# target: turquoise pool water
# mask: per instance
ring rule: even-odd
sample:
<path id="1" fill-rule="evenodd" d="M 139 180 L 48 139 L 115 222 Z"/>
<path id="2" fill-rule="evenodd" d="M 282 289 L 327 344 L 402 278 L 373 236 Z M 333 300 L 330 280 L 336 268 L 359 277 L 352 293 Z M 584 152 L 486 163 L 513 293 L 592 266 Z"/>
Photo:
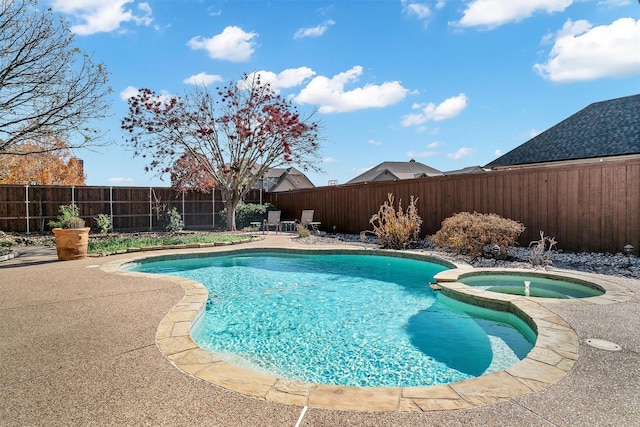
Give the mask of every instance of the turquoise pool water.
<path id="1" fill-rule="evenodd" d="M 572 282 L 567 280 L 555 279 L 531 275 L 509 274 L 479 274 L 462 277 L 458 280 L 467 285 L 480 288 L 489 291 L 502 293 L 535 297 L 565 299 L 585 298 L 602 295 L 604 291 L 586 283 Z M 526 291 L 525 281 L 529 281 L 528 292 Z"/>
<path id="2" fill-rule="evenodd" d="M 443 265 L 412 259 L 364 254 L 291 254 L 260 252 L 145 262 L 132 269 L 139 271 L 188 277 L 205 285 L 210 292 L 206 312 L 190 333 L 198 345 L 232 363 L 281 377 L 316 383 L 350 386 L 411 386 L 445 384 L 504 369 L 523 359 L 535 343 L 535 334 L 516 316 L 463 304 L 432 291 L 428 285 L 435 274 L 445 269 Z"/>

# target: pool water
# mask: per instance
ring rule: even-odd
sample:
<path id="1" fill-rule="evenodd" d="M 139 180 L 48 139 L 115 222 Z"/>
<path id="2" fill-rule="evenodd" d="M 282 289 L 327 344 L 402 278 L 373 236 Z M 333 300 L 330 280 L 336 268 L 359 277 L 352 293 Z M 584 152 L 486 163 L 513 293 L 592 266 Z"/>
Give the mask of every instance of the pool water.
<path id="1" fill-rule="evenodd" d="M 428 285 L 436 273 L 446 269 L 443 265 L 413 259 L 373 255 L 329 254 L 290 254 L 263 252 L 214 256 L 141 263 L 134 270 L 187 277 L 205 285 L 210 292 L 205 314 L 192 330 L 191 335 L 199 346 L 234 364 L 281 377 L 315 383 L 349 386 L 412 386 L 445 384 L 504 369 L 523 359 L 533 346 L 535 335 L 527 325 L 514 315 L 464 304 L 432 291 Z"/>
<path id="2" fill-rule="evenodd" d="M 529 275 L 501 274 L 479 274 L 459 278 L 459 281 L 467 285 L 480 288 L 489 291 L 502 293 L 535 297 L 565 299 L 585 298 L 602 295 L 604 291 L 598 289 L 593 285 L 589 286 L 589 284 Z M 528 293 L 526 289 L 525 281 L 529 282 Z"/>

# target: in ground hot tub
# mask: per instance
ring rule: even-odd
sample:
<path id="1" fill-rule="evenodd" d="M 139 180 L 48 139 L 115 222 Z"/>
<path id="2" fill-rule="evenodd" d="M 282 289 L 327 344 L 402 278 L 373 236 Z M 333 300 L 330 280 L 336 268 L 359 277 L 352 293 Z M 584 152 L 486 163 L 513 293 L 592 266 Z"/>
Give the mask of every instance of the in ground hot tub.
<path id="1" fill-rule="evenodd" d="M 604 289 L 596 284 L 567 277 L 553 276 L 545 274 L 528 273 L 498 272 L 492 271 L 463 274 L 457 280 L 466 285 L 492 292 L 543 298 L 570 299 L 595 297 L 605 294 Z"/>

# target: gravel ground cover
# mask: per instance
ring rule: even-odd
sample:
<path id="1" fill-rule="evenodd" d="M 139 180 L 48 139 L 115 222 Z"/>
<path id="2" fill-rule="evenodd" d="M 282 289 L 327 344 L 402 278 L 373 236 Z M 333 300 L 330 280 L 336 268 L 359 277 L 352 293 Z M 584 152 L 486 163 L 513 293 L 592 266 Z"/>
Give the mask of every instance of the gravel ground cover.
<path id="1" fill-rule="evenodd" d="M 608 275 L 636 278 L 640 278 L 640 259 L 636 256 L 630 256 L 620 253 L 615 254 L 601 253 L 578 253 L 554 250 L 551 259 L 550 267 Z M 443 259 L 461 259 L 475 267 L 491 267 L 534 268 L 531 263 L 533 249 L 518 247 L 510 247 L 508 259 L 494 259 L 489 255 L 483 258 L 475 259 L 465 256 L 457 256 L 433 246 L 430 242 L 423 240 L 417 250 L 436 254 Z M 344 243 L 374 248 L 378 247 L 377 237 L 368 236 L 363 240 L 357 235 L 313 235 L 300 241 L 310 245 L 319 245 L 333 243 L 338 240 Z"/>

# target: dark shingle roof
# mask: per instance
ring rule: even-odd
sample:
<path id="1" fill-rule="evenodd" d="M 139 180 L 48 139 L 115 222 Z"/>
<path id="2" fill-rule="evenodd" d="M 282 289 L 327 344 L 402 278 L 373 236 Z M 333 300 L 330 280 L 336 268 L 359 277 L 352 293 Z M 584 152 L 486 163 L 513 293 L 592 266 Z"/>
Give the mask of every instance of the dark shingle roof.
<path id="1" fill-rule="evenodd" d="M 426 176 L 439 176 L 443 173 L 438 170 L 411 159 L 409 162 L 394 162 L 386 161 L 370 169 L 358 176 L 347 182 L 347 184 L 378 181 L 406 179 L 411 179 Z"/>
<path id="2" fill-rule="evenodd" d="M 572 160 L 634 154 L 640 154 L 640 94 L 594 103 L 592 104 L 485 166 L 489 168 L 504 166 Z"/>

